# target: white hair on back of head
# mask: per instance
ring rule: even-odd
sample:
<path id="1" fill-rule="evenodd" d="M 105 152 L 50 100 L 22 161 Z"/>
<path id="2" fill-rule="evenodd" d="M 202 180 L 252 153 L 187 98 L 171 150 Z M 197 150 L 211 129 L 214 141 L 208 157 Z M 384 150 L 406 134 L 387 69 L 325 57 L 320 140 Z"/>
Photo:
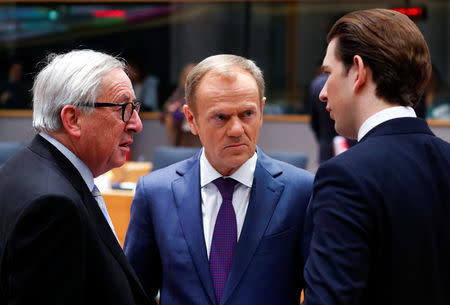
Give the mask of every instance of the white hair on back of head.
<path id="1" fill-rule="evenodd" d="M 62 128 L 62 124 L 60 113 L 64 106 L 69 105 L 81 106 L 88 104 L 93 105 L 99 94 L 99 86 L 105 74 L 118 68 L 126 70 L 126 65 L 123 60 L 101 52 L 85 49 L 87 50 L 76 50 L 63 54 L 50 54 L 47 58 L 47 64 L 38 74 L 35 79 L 33 87 L 33 126 L 36 131 L 45 131 L 47 132 L 56 131 Z M 91 113 L 93 109 L 89 107 L 80 107 L 81 111 L 87 114 Z"/>

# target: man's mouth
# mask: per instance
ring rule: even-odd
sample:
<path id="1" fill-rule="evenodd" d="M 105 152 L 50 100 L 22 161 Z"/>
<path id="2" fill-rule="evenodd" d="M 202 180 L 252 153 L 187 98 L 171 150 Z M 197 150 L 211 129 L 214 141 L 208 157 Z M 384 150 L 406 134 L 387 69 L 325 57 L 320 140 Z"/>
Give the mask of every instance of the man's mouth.
<path id="1" fill-rule="evenodd" d="M 130 141 L 121 142 L 123 143 L 119 144 L 119 146 L 124 147 L 129 147 L 133 142 L 133 140 L 128 140 Z"/>
<path id="2" fill-rule="evenodd" d="M 232 143 L 234 144 L 230 144 L 226 146 L 224 147 L 226 148 L 239 148 L 246 145 L 247 144 L 241 143 Z"/>

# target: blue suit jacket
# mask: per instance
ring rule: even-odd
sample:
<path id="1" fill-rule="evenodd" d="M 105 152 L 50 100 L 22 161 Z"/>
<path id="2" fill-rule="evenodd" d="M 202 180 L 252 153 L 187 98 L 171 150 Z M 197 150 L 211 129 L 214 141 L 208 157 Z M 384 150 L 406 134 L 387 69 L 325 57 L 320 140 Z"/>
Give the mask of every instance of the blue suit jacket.
<path id="1" fill-rule="evenodd" d="M 132 203 L 131 218 L 124 246 L 126 254 L 141 280 L 146 291 L 153 297 L 159 288 L 161 304 L 180 305 L 204 305 L 217 303 L 211 278 L 203 231 L 201 205 L 199 153 L 191 158 L 145 176 L 139 180 L 135 197 Z M 303 267 L 300 248 L 306 207 L 309 201 L 312 189 L 313 175 L 306 171 L 270 158 L 258 150 L 258 157 L 248 209 L 221 304 L 298 305 L 300 293 L 303 283 L 302 271 Z"/>
<path id="2" fill-rule="evenodd" d="M 372 129 L 358 144 L 342 154 L 324 163 L 317 172 L 311 206 L 314 226 L 309 257 L 305 267 L 305 305 L 318 304 L 450 304 L 450 144 L 434 136 L 424 120 L 415 118 L 401 118 L 387 121 Z"/>

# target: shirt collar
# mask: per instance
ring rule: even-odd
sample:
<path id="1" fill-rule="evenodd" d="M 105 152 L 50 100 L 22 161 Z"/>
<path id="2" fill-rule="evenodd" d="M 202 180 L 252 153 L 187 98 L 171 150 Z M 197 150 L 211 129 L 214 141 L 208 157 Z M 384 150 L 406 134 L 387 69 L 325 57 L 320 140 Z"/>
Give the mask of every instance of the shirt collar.
<path id="1" fill-rule="evenodd" d="M 389 120 L 397 118 L 406 117 L 416 117 L 416 114 L 413 108 L 408 106 L 393 106 L 395 107 L 390 107 L 380 111 L 369 117 L 361 126 L 358 132 L 358 142 L 372 129 L 382 123 Z"/>
<path id="2" fill-rule="evenodd" d="M 250 158 L 243 164 L 229 177 L 234 179 L 240 183 L 250 188 L 252 186 L 257 159 L 257 153 L 255 152 L 251 158 Z M 200 158 L 200 173 L 201 187 L 203 187 L 210 183 L 216 179 L 223 176 L 210 164 L 205 155 L 204 148 L 202 151 Z"/>
<path id="3" fill-rule="evenodd" d="M 79 172 L 89 189 L 92 190 L 94 186 L 94 180 L 93 175 L 89 168 L 85 164 L 84 162 L 79 159 L 76 155 L 60 142 L 46 133 L 40 131 L 39 135 L 41 136 L 49 142 L 59 150 L 75 167 Z"/>

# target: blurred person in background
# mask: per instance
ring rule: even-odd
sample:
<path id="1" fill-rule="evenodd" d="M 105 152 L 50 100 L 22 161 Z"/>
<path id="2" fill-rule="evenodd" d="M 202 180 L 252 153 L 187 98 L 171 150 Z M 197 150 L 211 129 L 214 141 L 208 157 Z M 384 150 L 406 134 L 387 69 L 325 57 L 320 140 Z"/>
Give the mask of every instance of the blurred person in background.
<path id="1" fill-rule="evenodd" d="M 164 104 L 161 118 L 167 129 L 170 144 L 174 146 L 202 146 L 198 137 L 191 133 L 185 117 L 183 108 L 185 104 L 185 84 L 187 76 L 191 70 L 195 67 L 195 63 L 188 63 L 183 68 L 180 74 L 178 85 L 174 92 L 170 96 Z"/>
<path id="2" fill-rule="evenodd" d="M 145 111 L 157 111 L 161 109 L 159 109 L 158 92 L 159 78 L 153 75 L 145 75 L 142 68 L 142 64 L 135 59 L 131 59 L 133 60 L 128 61 L 128 74 L 132 83 L 133 89 L 135 93 L 137 99 L 142 103 L 141 108 Z"/>
<path id="3" fill-rule="evenodd" d="M 319 145 L 319 164 L 329 159 L 333 156 L 333 139 L 337 134 L 334 127 L 334 121 L 330 119 L 329 113 L 326 110 L 326 105 L 319 100 L 319 94 L 323 87 L 327 79 L 327 74 L 321 73 L 312 80 L 310 85 L 309 98 L 311 105 L 311 119 L 310 124 L 316 139 Z"/>
<path id="4" fill-rule="evenodd" d="M 8 76 L 8 80 L 2 84 L 0 84 L 0 108 L 16 109 L 20 109 L 31 108 L 30 101 L 31 103 L 29 92 L 30 88 L 24 83 L 23 78 L 23 65 L 20 61 L 16 61 L 11 64 L 9 69 Z"/>
<path id="5" fill-rule="evenodd" d="M 327 80 L 328 75 L 324 73 L 318 73 L 318 75 L 311 81 L 309 93 L 309 97 L 311 105 L 311 118 L 310 125 L 314 133 L 316 139 L 319 145 L 319 158 L 318 160 L 319 164 L 343 152 L 352 146 L 356 144 L 356 140 L 348 139 L 339 135 L 338 135 L 334 127 L 334 123 L 326 109 L 326 104 L 320 101 L 319 94 Z"/>

